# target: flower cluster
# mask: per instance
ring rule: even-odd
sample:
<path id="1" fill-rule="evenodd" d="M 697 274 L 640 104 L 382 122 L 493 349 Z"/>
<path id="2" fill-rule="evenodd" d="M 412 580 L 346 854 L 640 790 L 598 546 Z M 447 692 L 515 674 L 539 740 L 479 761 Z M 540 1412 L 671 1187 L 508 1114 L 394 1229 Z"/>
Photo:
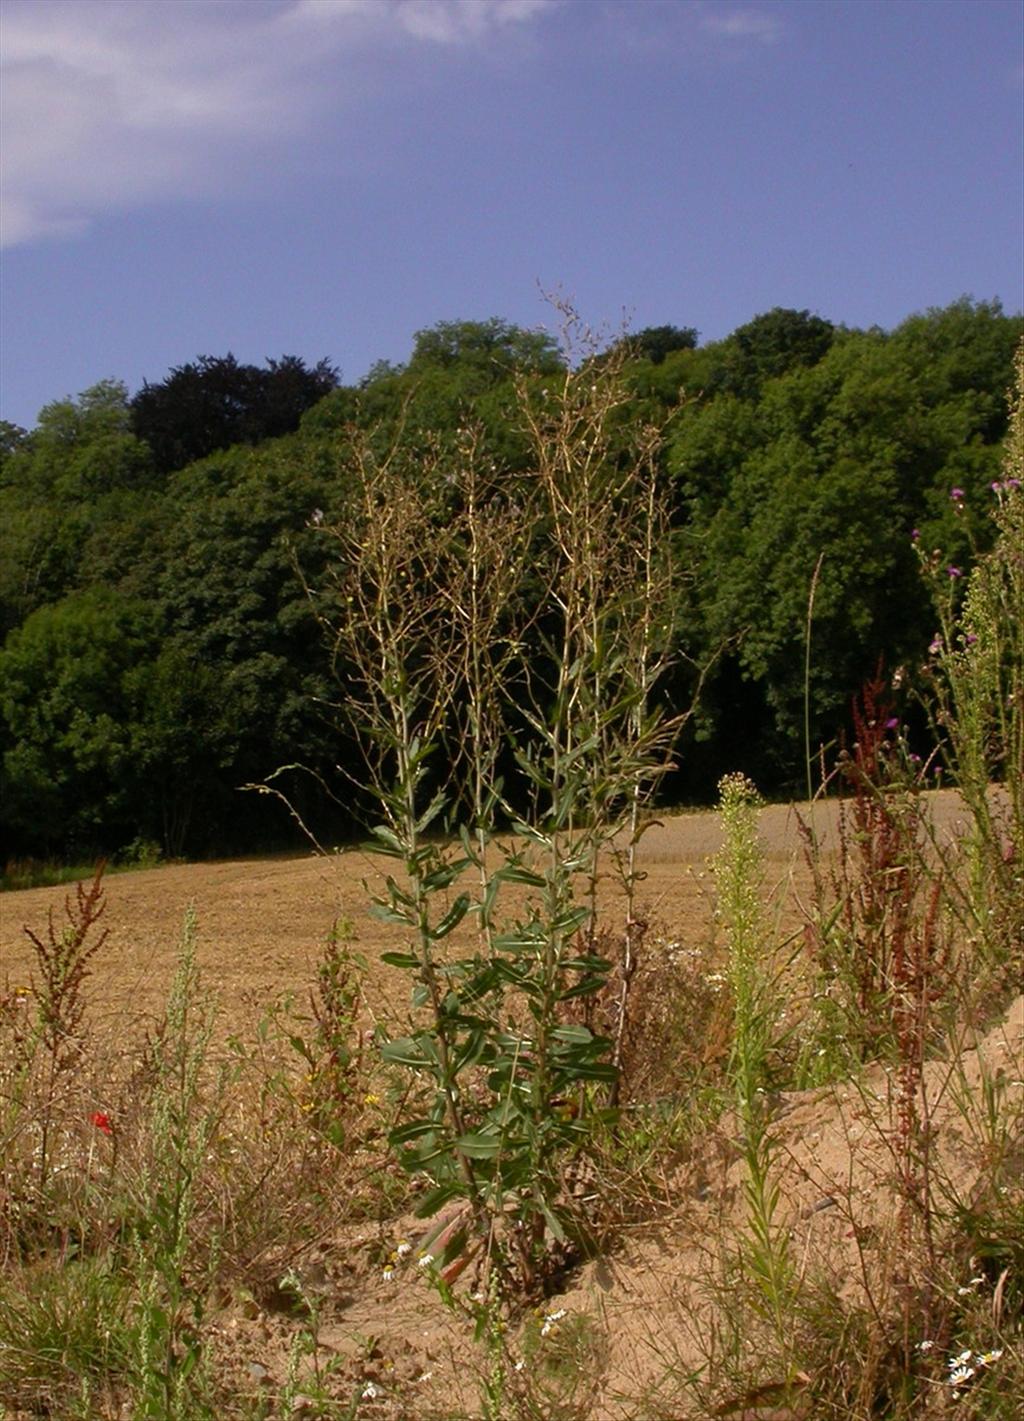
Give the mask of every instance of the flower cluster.
<path id="1" fill-rule="evenodd" d="M 977 1376 L 980 1371 L 997 1363 L 1003 1354 L 1003 1348 L 998 1348 L 983 1352 L 976 1352 L 968 1348 L 947 1359 L 947 1384 L 951 1388 L 954 1399 L 958 1399 L 963 1388 Z M 918 1343 L 917 1351 L 924 1352 L 932 1350 L 935 1344 L 932 1340 L 926 1339 Z"/>
<path id="2" fill-rule="evenodd" d="M 401 1240 L 389 1256 L 388 1261 L 383 1271 L 383 1281 L 388 1282 L 393 1281 L 398 1265 L 412 1252 L 412 1245 L 405 1240 Z M 420 1260 L 420 1266 L 428 1266 L 433 1261 L 430 1255 L 424 1255 Z"/>
<path id="3" fill-rule="evenodd" d="M 560 1308 L 544 1314 L 540 1331 L 541 1338 L 554 1334 L 558 1329 L 558 1325 L 562 1319 L 566 1316 L 566 1309 Z"/>

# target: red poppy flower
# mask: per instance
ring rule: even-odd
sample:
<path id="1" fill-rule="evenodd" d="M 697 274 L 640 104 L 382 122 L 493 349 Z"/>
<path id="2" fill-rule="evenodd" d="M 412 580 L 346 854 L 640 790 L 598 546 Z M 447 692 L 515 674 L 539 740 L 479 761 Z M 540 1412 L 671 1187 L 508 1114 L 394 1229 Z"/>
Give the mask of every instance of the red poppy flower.
<path id="1" fill-rule="evenodd" d="M 105 1112 L 98 1111 L 91 1114 L 90 1119 L 91 1124 L 108 1136 L 113 1134 L 113 1129 L 111 1121 L 109 1117 Z"/>

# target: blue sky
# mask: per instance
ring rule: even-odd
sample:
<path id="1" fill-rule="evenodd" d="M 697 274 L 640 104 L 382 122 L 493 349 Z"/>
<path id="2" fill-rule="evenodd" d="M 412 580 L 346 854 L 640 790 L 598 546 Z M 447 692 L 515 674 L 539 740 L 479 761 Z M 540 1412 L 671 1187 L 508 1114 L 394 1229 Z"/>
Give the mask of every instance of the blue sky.
<path id="1" fill-rule="evenodd" d="M 555 324 L 540 292 L 560 288 L 593 326 L 693 325 L 712 340 L 775 305 L 807 308 L 840 323 L 891 326 L 912 312 L 968 294 L 1020 310 L 1022 293 L 1024 7 L 1014 0 L 99 0 L 3 0 L 2 416 L 30 427 L 41 405 L 111 376 L 135 387 L 198 355 L 329 357 L 354 382 L 378 358 L 405 359 L 415 330 L 442 320 L 500 316 L 528 326 Z"/>

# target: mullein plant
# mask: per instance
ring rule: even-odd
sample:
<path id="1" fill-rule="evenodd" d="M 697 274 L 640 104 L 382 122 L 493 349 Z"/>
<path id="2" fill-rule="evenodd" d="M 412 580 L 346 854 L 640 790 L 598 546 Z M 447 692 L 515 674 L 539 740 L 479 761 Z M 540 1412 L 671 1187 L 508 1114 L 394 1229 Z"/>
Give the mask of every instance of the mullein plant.
<path id="1" fill-rule="evenodd" d="M 521 383 L 518 406 L 534 464 L 527 474 L 498 477 L 477 431 L 462 430 L 453 448 L 409 450 L 400 436 L 385 450 L 353 432 L 347 450 L 356 495 L 346 523 L 324 532 L 337 543 L 332 576 L 314 598 L 336 651 L 344 707 L 357 731 L 380 816 L 371 847 L 384 866 L 376 911 L 403 930 L 406 946 L 384 958 L 411 976 L 410 1027 L 382 1042 L 383 1059 L 411 1076 L 408 1112 L 390 1135 L 402 1165 L 422 1184 L 419 1213 L 438 1219 L 420 1246 L 444 1289 L 473 1261 L 479 1297 L 508 1300 L 530 1294 L 581 1236 L 562 1188 L 565 1163 L 587 1147 L 616 1079 L 614 1042 L 580 1021 L 580 1003 L 602 991 L 613 964 L 599 952 L 597 887 L 612 839 L 625 823 L 637 839 L 639 806 L 665 766 L 674 730 L 649 708 L 668 636 L 667 579 L 654 567 L 653 532 L 663 519 L 653 471 L 654 436 L 646 431 L 638 442 L 614 425 L 623 394 L 617 363 L 583 360 L 546 379 Z M 454 778 L 438 783 L 437 761 L 457 765 Z M 637 581 L 636 567 L 646 548 L 650 573 Z M 501 907 L 514 886 L 518 908 L 511 916 Z"/>

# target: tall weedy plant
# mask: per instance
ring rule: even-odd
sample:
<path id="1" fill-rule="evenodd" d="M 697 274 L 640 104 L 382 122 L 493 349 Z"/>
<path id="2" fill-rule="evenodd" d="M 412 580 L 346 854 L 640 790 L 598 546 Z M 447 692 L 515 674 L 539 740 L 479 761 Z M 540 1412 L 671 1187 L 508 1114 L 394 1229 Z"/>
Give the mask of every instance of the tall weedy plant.
<path id="1" fill-rule="evenodd" d="M 615 416 L 625 397 L 616 360 L 599 363 L 591 357 L 567 372 L 555 399 L 522 385 L 520 400 L 535 459 L 542 548 L 549 578 L 544 612 L 537 622 L 544 654 L 523 663 L 523 713 L 532 734 L 516 758 L 532 796 L 533 816 L 519 827 L 533 846 L 536 897 L 527 932 L 536 939 L 544 1022 L 530 1055 L 535 1108 L 566 1093 L 562 1056 L 577 1074 L 573 1109 L 577 1120 L 587 1118 L 589 1081 L 607 1079 L 613 1101 L 631 979 L 643 926 L 635 909 L 638 883 L 636 852 L 643 829 L 641 809 L 667 763 L 680 720 L 664 720 L 652 703 L 652 693 L 665 666 L 670 637 L 671 578 L 665 533 L 666 517 L 656 472 L 657 429 L 624 430 Z M 597 1001 L 613 962 L 604 954 L 614 943 L 621 973 L 611 1040 L 587 1034 L 595 1023 L 585 1004 Z M 608 870 L 616 870 L 625 891 L 622 930 L 602 932 L 597 889 Z M 564 310 L 569 348 L 589 348 L 590 338 L 570 309 Z M 547 1179 L 552 1194 L 559 1185 L 543 1150 L 532 1162 L 535 1180 Z M 583 1025 L 565 1025 L 565 1004 L 575 999 L 582 1003 Z M 611 1049 L 611 1067 L 585 1060 Z"/>
<path id="2" fill-rule="evenodd" d="M 333 532 L 339 546 L 334 589 L 339 614 L 330 621 L 337 657 L 344 662 L 350 711 L 364 750 L 369 785 L 384 819 L 374 829 L 374 852 L 394 863 L 375 905 L 380 915 L 407 931 L 408 950 L 387 954 L 385 960 L 415 976 L 412 1006 L 425 1020 L 411 1035 L 386 1043 L 385 1056 L 420 1079 L 426 1089 L 415 1100 L 424 1113 L 402 1126 L 391 1138 L 405 1166 L 434 1180 L 421 1208 L 428 1216 L 456 1197 L 468 1204 L 478 1234 L 488 1233 L 487 1206 L 461 1087 L 461 1074 L 480 1059 L 486 1042 L 475 1013 L 464 1008 L 490 996 L 497 987 L 472 958 L 453 964 L 441 957 L 441 944 L 463 921 L 472 901 L 466 892 L 448 902 L 448 890 L 472 863 L 472 850 L 454 849 L 435 835 L 451 807 L 452 791 L 431 781 L 432 768 L 451 715 L 460 666 L 453 639 L 443 629 L 459 626 L 446 612 L 453 539 L 439 458 L 413 460 L 397 442 L 381 456 L 367 440 L 355 439 L 352 454 L 357 495 L 350 521 Z"/>
<path id="3" fill-rule="evenodd" d="M 648 433 L 639 443 L 615 430 L 614 414 L 622 398 L 617 363 L 588 360 L 541 385 L 523 381 L 518 404 L 535 465 L 527 474 L 498 480 L 477 432 L 464 431 L 454 449 L 411 452 L 398 440 L 383 452 L 354 435 L 351 462 L 358 494 L 348 524 L 331 531 L 339 550 L 326 613 L 382 820 L 374 830 L 374 851 L 390 861 L 377 911 L 404 930 L 408 946 L 385 957 L 413 977 L 411 1030 L 383 1044 L 384 1058 L 414 1076 L 416 1111 L 391 1134 L 404 1166 L 427 1184 L 419 1209 L 425 1218 L 450 1205 L 435 1230 L 442 1278 L 449 1283 L 472 1257 L 506 1295 L 534 1288 L 555 1250 L 568 1245 L 573 1224 L 564 1204 L 563 1163 L 585 1146 L 604 1104 L 592 1087 L 614 1083 L 613 1043 L 581 1022 L 576 1004 L 602 989 L 611 964 L 598 950 L 597 913 L 601 857 L 664 766 L 671 732 L 647 707 L 669 618 L 656 603 L 668 584 L 654 569 L 654 528 L 660 518 Z M 637 600 L 637 548 L 651 570 Z M 510 914 L 502 908 L 513 885 L 523 906 Z M 438 764 L 455 769 L 440 783 Z"/>
<path id="4" fill-rule="evenodd" d="M 814 885 L 815 912 L 808 917 L 804 936 L 818 971 L 813 1039 L 825 1060 L 817 1078 L 878 1058 L 887 1063 L 888 1089 L 885 1107 L 867 1097 L 867 1111 L 891 1155 L 898 1255 L 890 1279 L 899 1301 L 903 1376 L 912 1378 L 915 1365 L 913 1338 L 929 1334 L 936 1314 L 937 1243 L 929 1101 L 924 1068 L 928 1051 L 937 1044 L 950 1009 L 950 952 L 946 911 L 948 874 L 929 852 L 929 821 L 922 766 L 908 754 L 880 676 L 866 684 L 852 706 L 854 744 L 840 755 L 836 776 L 843 793 L 838 806 L 836 855 L 829 871 L 809 825 L 801 824 Z"/>
<path id="5" fill-rule="evenodd" d="M 1016 358 L 1016 387 L 1010 397 L 1010 419 L 1001 478 L 993 482 L 995 541 L 991 549 L 977 560 L 964 589 L 959 568 L 945 565 L 941 556 L 921 554 L 922 569 L 933 589 L 939 629 L 931 644 L 926 701 L 944 757 L 970 814 L 968 907 L 980 947 L 997 968 L 1013 960 L 1021 944 L 1020 898 L 1024 890 L 1024 343 Z M 957 510 L 963 507 L 965 491 L 954 487 L 950 495 Z"/>
<path id="6" fill-rule="evenodd" d="M 645 928 L 638 904 L 638 848 L 647 824 L 642 814 L 686 716 L 664 717 L 653 702 L 655 688 L 670 661 L 674 582 L 667 513 L 656 465 L 661 433 L 652 425 L 627 432 L 618 428 L 616 412 L 624 397 L 615 362 L 596 379 L 587 363 L 567 381 L 558 401 L 536 400 L 524 384 L 520 395 L 536 460 L 540 508 L 551 575 L 548 614 L 541 620 L 547 656 L 524 666 L 532 729 L 544 747 L 543 759 L 521 762 L 534 792 L 537 822 L 546 822 L 554 836 L 547 849 L 551 869 L 557 861 L 570 865 L 563 886 L 576 901 L 582 872 L 587 880 L 583 900 L 589 910 L 584 937 L 592 957 L 611 949 L 618 973 L 609 1017 L 615 1069 L 621 1062 L 629 993 Z M 599 932 L 598 887 L 604 875 L 616 877 L 622 890 L 622 924 Z M 585 346 L 588 338 L 567 310 L 571 330 Z"/>
<path id="7" fill-rule="evenodd" d="M 43 1062 L 42 1098 L 39 1105 L 38 1191 L 43 1199 L 49 1181 L 56 1110 L 61 1084 L 72 1076 L 83 1055 L 85 1002 L 81 991 L 90 970 L 90 961 L 106 942 L 108 930 L 94 931 L 105 909 L 102 881 L 105 866 L 101 861 L 90 884 L 78 883 L 65 899 L 63 926 L 56 926 L 52 909 L 49 913 L 45 938 L 28 928 L 23 929 L 34 950 L 38 975 L 33 974 L 30 991 L 36 1007 L 35 1028 L 24 1038 L 22 1083 L 32 1068 L 34 1058 Z"/>
<path id="8" fill-rule="evenodd" d="M 769 1062 L 778 1010 L 763 903 L 764 869 L 757 828 L 760 799 L 753 784 L 741 773 L 725 776 L 718 786 L 724 843 L 714 862 L 718 914 L 725 929 L 729 955 L 728 975 L 734 1003 L 734 1035 L 729 1069 L 736 1095 L 741 1150 L 746 1167 L 745 1189 L 749 1235 L 741 1247 L 741 1265 L 754 1282 L 760 1309 L 769 1324 L 787 1367 L 792 1367 L 792 1311 L 796 1297 L 797 1282 L 789 1246 L 789 1232 L 778 1223 L 780 1189 L 772 1174 L 771 1115 L 768 1102 Z"/>
<path id="9" fill-rule="evenodd" d="M 134 1418 L 158 1418 L 162 1421 L 197 1421 L 214 1413 L 207 1403 L 201 1334 L 207 1291 L 215 1266 L 216 1240 L 210 1240 L 205 1261 L 198 1256 L 195 1237 L 196 1185 L 218 1123 L 219 1100 L 204 1099 L 203 1078 L 213 1024 L 213 1010 L 201 997 L 195 954 L 195 919 L 191 909 L 186 916 L 178 963 L 163 1019 L 149 1047 L 150 1065 L 154 1079 L 151 1103 L 151 1153 L 143 1163 L 139 1181 L 140 1219 L 134 1234 L 138 1299 L 133 1329 Z"/>

